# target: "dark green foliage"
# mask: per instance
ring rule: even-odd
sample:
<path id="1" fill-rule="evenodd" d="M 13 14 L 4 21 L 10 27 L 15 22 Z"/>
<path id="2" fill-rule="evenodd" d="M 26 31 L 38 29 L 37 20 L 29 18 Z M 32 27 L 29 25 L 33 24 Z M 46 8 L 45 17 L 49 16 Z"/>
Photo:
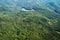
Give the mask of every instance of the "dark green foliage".
<path id="1" fill-rule="evenodd" d="M 0 14 L 0 40 L 60 40 L 60 29 L 59 31 L 60 27 L 59 23 L 60 23 L 59 21 L 60 19 L 59 20 L 60 16 L 60 15 L 56 14 L 55 14 L 51 12 L 43 13 L 45 12 L 42 13 L 38 12 L 40 13 L 33 11 L 26 12 L 24 11 L 19 11 L 15 12 L 8 12 L 10 13 L 2 12 Z"/>

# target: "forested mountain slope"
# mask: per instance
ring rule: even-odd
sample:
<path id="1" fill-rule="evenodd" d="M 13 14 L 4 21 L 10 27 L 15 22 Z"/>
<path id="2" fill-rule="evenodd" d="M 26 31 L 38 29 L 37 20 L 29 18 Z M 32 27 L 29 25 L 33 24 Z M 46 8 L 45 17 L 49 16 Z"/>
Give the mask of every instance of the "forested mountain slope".
<path id="1" fill-rule="evenodd" d="M 50 1 L 46 0 L 45 1 L 43 0 L 0 0 L 0 40 L 60 40 L 60 6 L 59 8 L 60 4 L 60 1 L 58 0 L 48 0 Z"/>
<path id="2" fill-rule="evenodd" d="M 0 40 L 60 40 L 60 15 L 52 13 L 42 13 L 35 11 L 36 12 L 32 11 L 27 12 L 23 11 L 19 11 L 19 12 L 8 13 L 2 12 L 0 14 Z"/>

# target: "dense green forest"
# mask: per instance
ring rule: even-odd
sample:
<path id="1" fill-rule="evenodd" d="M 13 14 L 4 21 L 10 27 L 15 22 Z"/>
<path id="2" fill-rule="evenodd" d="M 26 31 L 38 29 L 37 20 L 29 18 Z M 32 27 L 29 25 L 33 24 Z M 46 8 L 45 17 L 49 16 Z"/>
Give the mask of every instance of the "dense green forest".
<path id="1" fill-rule="evenodd" d="M 60 40 L 60 0 L 0 0 L 0 40 Z"/>
<path id="2" fill-rule="evenodd" d="M 0 12 L 0 40 L 60 40 L 60 14 L 55 13 L 47 11 L 44 12 L 40 11 L 42 12 L 38 11 L 40 12 L 36 11 L 24 11 L 18 10 L 20 11 L 8 12 Z"/>

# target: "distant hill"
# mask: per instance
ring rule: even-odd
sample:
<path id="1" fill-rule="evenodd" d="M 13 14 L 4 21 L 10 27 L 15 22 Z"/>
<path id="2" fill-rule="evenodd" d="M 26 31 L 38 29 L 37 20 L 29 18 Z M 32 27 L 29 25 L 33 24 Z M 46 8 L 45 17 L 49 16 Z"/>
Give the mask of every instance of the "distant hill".
<path id="1" fill-rule="evenodd" d="M 17 8 L 19 9 L 23 8 L 27 10 L 33 10 L 31 9 L 36 10 L 38 11 L 43 9 L 43 11 L 46 10 L 52 11 L 56 13 L 60 13 L 60 6 L 59 8 L 60 5 L 59 0 L 48 0 L 50 1 L 46 0 L 42 1 L 44 0 L 0 0 L 0 7 L 2 7 L 4 7 L 0 9 L 1 10 L 6 10 L 4 9 L 8 10 L 6 9 L 11 8 L 10 11 L 11 9 L 14 10 Z M 1 5 L 2 5 L 3 6 L 1 6 Z M 6 7 L 6 8 L 5 9 L 5 7 Z"/>

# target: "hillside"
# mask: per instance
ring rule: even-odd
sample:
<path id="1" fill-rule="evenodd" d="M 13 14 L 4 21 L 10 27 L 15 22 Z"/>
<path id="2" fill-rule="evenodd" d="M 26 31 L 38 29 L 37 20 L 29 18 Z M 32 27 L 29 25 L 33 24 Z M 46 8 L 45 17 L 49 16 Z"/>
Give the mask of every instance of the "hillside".
<path id="1" fill-rule="evenodd" d="M 16 12 L 12 12 L 14 13 L 10 12 L 9 13 L 1 12 L 0 15 L 0 40 L 60 40 L 60 27 L 59 22 L 60 24 L 59 19 L 60 21 L 60 15 L 52 13 L 47 13 L 49 14 L 45 13 L 41 13 L 36 11 L 27 11 L 29 12 L 23 11 L 20 11 Z"/>
<path id="2" fill-rule="evenodd" d="M 25 0 L 0 0 L 0 40 L 60 40 L 60 6 L 59 8 L 60 4 L 59 0 L 48 0 L 50 1 L 46 0 L 45 1 L 41 0 L 27 0 L 29 1 Z"/>

